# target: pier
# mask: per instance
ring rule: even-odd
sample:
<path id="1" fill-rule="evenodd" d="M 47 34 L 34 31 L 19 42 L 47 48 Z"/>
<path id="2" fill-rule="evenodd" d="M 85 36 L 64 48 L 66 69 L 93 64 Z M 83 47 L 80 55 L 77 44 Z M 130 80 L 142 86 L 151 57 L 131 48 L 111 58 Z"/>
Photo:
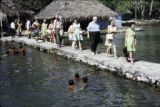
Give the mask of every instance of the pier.
<path id="1" fill-rule="evenodd" d="M 63 46 L 60 48 L 57 47 L 56 44 L 48 42 L 37 41 L 34 39 L 28 39 L 27 37 L 17 38 L 8 37 L 4 37 L 0 39 L 2 40 L 0 41 L 5 42 L 13 40 L 16 42 L 20 42 L 30 47 L 37 48 L 41 50 L 42 51 L 46 51 L 46 52 L 55 54 L 63 56 L 73 60 L 85 63 L 89 65 L 94 66 L 102 70 L 106 70 L 117 74 L 120 76 L 122 76 L 132 80 L 143 82 L 150 84 L 154 85 L 152 86 L 160 87 L 160 64 L 156 63 L 149 62 L 140 60 L 141 61 L 137 61 L 133 64 L 127 62 L 124 57 L 120 57 L 116 58 L 112 57 L 108 57 L 105 53 L 101 53 L 94 55 L 92 55 L 90 50 L 75 50 L 71 48 L 73 47 L 67 46 Z"/>

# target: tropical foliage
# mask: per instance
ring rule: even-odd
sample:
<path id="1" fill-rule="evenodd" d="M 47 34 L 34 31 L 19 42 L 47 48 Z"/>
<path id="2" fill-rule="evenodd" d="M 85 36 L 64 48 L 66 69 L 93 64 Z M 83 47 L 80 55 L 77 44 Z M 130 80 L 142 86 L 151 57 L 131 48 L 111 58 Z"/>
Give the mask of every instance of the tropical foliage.
<path id="1" fill-rule="evenodd" d="M 160 19 L 160 1 L 158 0 L 99 0 L 107 6 L 116 11 L 123 14 L 125 13 L 129 13 L 133 14 L 135 18 L 147 19 L 152 18 Z"/>
<path id="2" fill-rule="evenodd" d="M 98 0 L 113 10 L 115 10 L 115 11 L 123 14 L 127 13 L 132 14 L 133 17 L 141 19 L 146 19 L 153 18 L 160 19 L 160 0 Z M 10 1 L 13 7 L 15 7 L 17 10 L 18 11 L 22 10 L 33 11 L 36 13 L 37 13 L 46 6 L 54 0 L 0 0 L 1 3 L 6 2 L 5 6 L 6 5 L 9 5 L 7 4 L 8 2 L 6 1 Z"/>

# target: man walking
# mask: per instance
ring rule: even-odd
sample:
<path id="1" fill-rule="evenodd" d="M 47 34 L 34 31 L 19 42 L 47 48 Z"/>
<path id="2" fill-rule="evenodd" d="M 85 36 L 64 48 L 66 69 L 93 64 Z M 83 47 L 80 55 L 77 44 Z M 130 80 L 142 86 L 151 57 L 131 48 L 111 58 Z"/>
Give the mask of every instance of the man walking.
<path id="1" fill-rule="evenodd" d="M 97 25 L 97 17 L 96 16 L 94 17 L 93 18 L 92 22 L 90 22 L 87 28 L 88 39 L 89 37 L 91 41 L 91 50 L 93 55 L 97 54 L 96 53 L 97 48 L 99 40 L 100 40 L 100 27 L 98 23 Z"/>

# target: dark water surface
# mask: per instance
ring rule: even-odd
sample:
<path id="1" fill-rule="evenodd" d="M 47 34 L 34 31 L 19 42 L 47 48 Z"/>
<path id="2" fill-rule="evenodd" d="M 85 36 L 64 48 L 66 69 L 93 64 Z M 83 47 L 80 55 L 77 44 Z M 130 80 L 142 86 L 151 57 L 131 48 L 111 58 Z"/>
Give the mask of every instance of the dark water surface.
<path id="1" fill-rule="evenodd" d="M 78 63 L 56 55 L 52 55 L 45 53 L 40 52 L 37 50 L 28 48 L 27 56 L 20 56 L 22 55 L 17 56 L 13 55 L 14 56 L 4 56 L 5 44 L 1 44 L 0 53 L 0 103 L 2 107 L 160 107 L 160 90 L 154 88 L 144 84 L 143 83 L 139 83 L 121 78 L 113 75 L 113 74 L 97 70 L 84 64 Z M 83 75 L 90 73 L 94 73 L 89 76 L 89 86 L 84 90 L 73 93 L 69 92 L 67 88 L 68 83 L 68 79 L 73 78 L 74 73 L 78 72 Z"/>

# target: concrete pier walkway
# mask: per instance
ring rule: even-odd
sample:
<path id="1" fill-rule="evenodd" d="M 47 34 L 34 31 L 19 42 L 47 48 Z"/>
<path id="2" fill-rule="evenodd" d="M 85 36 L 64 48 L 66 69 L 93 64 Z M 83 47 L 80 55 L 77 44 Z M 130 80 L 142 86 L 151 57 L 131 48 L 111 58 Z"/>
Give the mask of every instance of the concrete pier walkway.
<path id="1" fill-rule="evenodd" d="M 105 53 L 95 54 L 97 55 L 92 55 L 90 50 L 81 50 L 83 51 L 78 50 L 74 50 L 69 46 L 64 46 L 60 48 L 57 47 L 56 44 L 48 42 L 37 41 L 34 39 L 29 39 L 26 37 L 18 38 L 5 37 L 1 38 L 2 43 L 3 42 L 14 40 L 16 42 L 21 42 L 25 44 L 34 48 L 39 48 L 40 50 L 44 50 L 50 53 L 56 53 L 54 54 L 65 56 L 65 57 L 74 59 L 74 60 L 82 62 L 87 64 L 92 65 L 104 70 L 109 70 L 110 72 L 114 72 L 121 76 L 127 76 L 125 77 L 133 80 L 140 81 L 152 84 L 158 87 L 160 87 L 160 64 L 156 63 L 149 62 L 145 61 L 138 61 L 133 64 L 126 62 L 125 58 L 123 57 L 116 58 L 112 57 L 108 57 Z"/>

